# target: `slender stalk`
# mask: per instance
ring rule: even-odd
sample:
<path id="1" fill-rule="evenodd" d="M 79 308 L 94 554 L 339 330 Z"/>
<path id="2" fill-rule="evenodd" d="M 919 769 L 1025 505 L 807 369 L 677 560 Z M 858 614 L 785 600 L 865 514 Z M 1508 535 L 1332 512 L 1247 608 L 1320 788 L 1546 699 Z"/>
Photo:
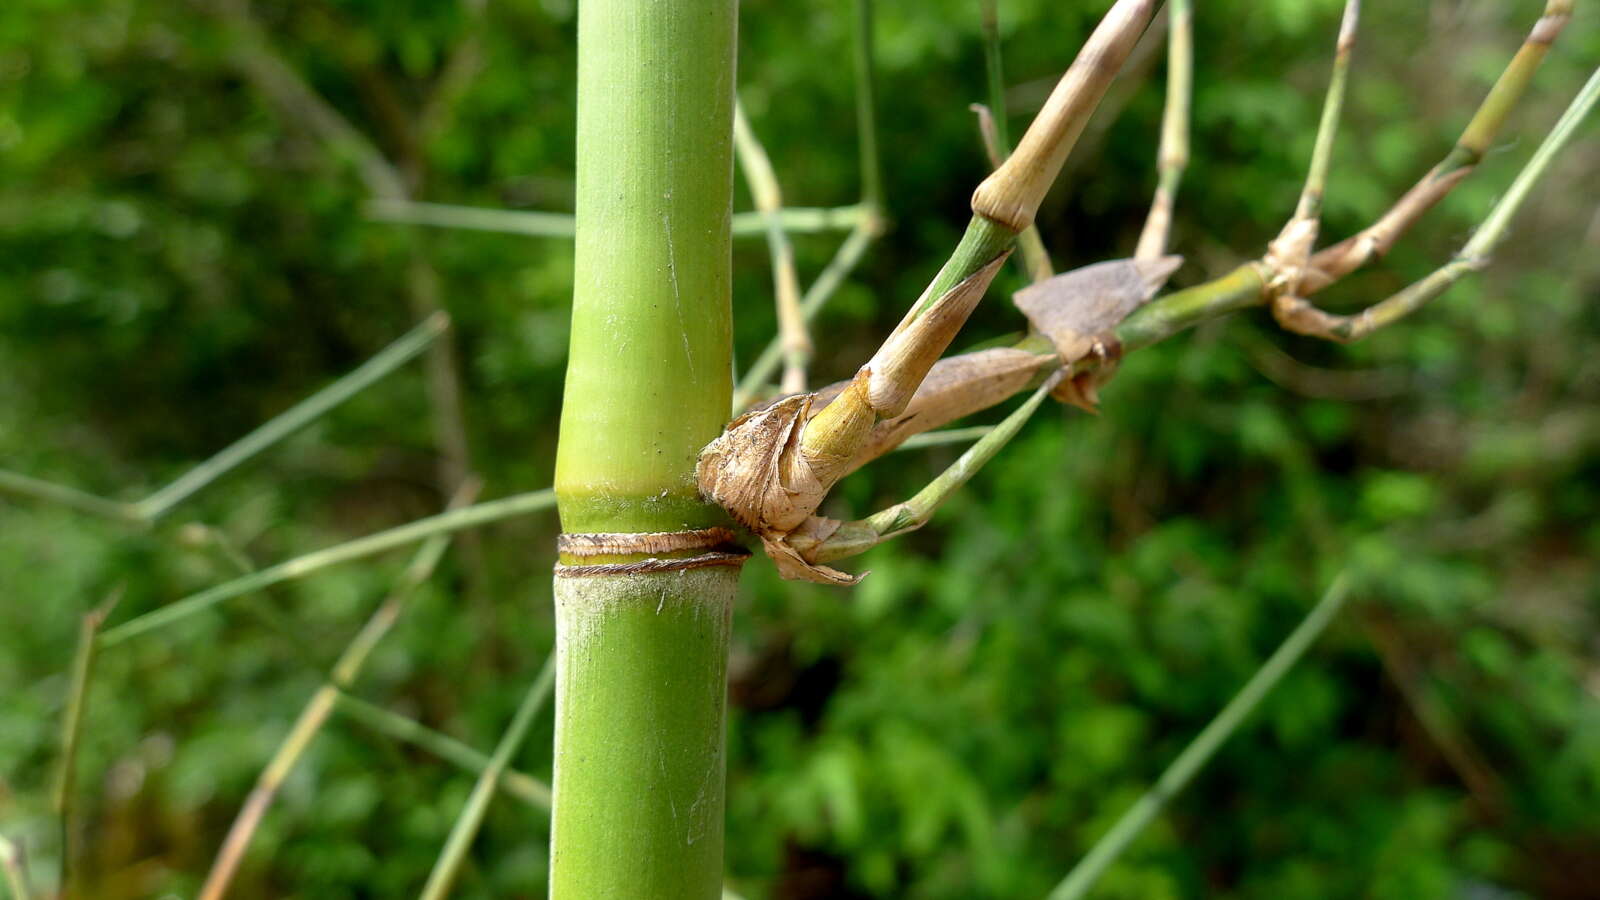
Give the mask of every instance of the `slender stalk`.
<path id="1" fill-rule="evenodd" d="M 488 755 L 450 736 L 434 730 L 412 719 L 393 712 L 342 691 L 337 691 L 335 709 L 376 732 L 423 749 L 469 773 L 482 774 L 488 767 L 491 759 Z M 529 805 L 548 813 L 551 807 L 551 789 L 538 779 L 519 771 L 508 769 L 502 773 L 499 785 L 501 790 Z"/>
<path id="2" fill-rule="evenodd" d="M 833 296 L 861 259 L 878 233 L 879 224 L 875 220 L 856 227 L 841 245 L 835 255 L 802 297 L 800 305 L 801 315 L 806 324 L 811 322 Z M 774 337 L 763 350 L 741 378 L 733 396 L 732 408 L 735 413 L 742 411 L 764 388 L 767 380 L 778 367 L 782 359 L 782 345 L 779 337 Z"/>
<path id="3" fill-rule="evenodd" d="M 1099 878 L 1176 794 L 1180 793 L 1296 663 L 1342 608 L 1349 593 L 1348 579 L 1343 574 L 1337 578 L 1318 603 L 1240 691 L 1170 765 L 1151 788 L 1132 806 L 1051 893 L 1050 900 L 1074 900 L 1085 896 Z"/>
<path id="4" fill-rule="evenodd" d="M 579 6 L 577 224 L 573 321 L 555 481 L 565 538 L 555 581 L 558 665 L 550 896 L 556 900 L 608 897 L 717 898 L 722 880 L 725 697 L 729 621 L 740 556 L 713 551 L 722 541 L 724 512 L 701 499 L 694 470 L 701 448 L 721 433 L 731 401 L 730 220 L 736 0 L 587 0 Z"/>
<path id="5" fill-rule="evenodd" d="M 512 720 L 474 786 L 420 895 L 423 900 L 442 900 L 448 895 L 493 798 L 514 754 L 520 749 L 530 724 L 549 698 L 556 673 L 555 659 L 552 655 L 527 691 Z"/>
<path id="6" fill-rule="evenodd" d="M 1525 41 L 1496 82 L 1449 153 L 1396 202 L 1394 206 L 1368 228 L 1314 255 L 1303 291 L 1308 293 L 1320 290 L 1345 275 L 1385 255 L 1404 233 L 1473 171 L 1499 133 L 1511 111 L 1516 107 L 1554 41 L 1570 20 L 1575 0 L 1549 0 Z"/>
<path id="7" fill-rule="evenodd" d="M 882 215 L 885 201 L 882 184 L 882 173 L 877 130 L 877 94 L 873 5 L 874 0 L 854 0 L 854 44 L 855 92 L 862 205 L 870 217 Z"/>
<path id="8" fill-rule="evenodd" d="M 230 471 L 312 422 L 418 356 L 436 341 L 449 327 L 448 315 L 436 311 L 410 331 L 352 371 L 286 410 L 135 505 L 138 516 L 148 520 L 159 519 L 177 505 Z"/>
<path id="9" fill-rule="evenodd" d="M 59 504 L 80 511 L 120 521 L 137 523 L 142 521 L 134 504 L 116 502 L 69 486 L 46 481 L 6 470 L 0 470 L 0 491 L 13 496 Z"/>
<path id="10" fill-rule="evenodd" d="M 305 577 L 328 567 L 390 550 L 440 534 L 455 532 L 548 509 L 555 505 L 555 493 L 549 489 L 509 497 L 439 514 L 296 557 L 181 599 L 105 631 L 99 641 L 102 648 L 116 645 L 155 629 L 187 618 L 226 600 L 287 581 Z"/>
<path id="11" fill-rule="evenodd" d="M 1134 255 L 1140 259 L 1155 259 L 1165 255 L 1169 245 L 1177 192 L 1189 161 L 1190 147 L 1189 124 L 1190 120 L 1193 76 L 1193 13 L 1191 0 L 1172 0 L 1168 7 L 1170 16 L 1166 96 L 1158 155 L 1158 186 Z"/>
<path id="12" fill-rule="evenodd" d="M 340 690 L 347 689 L 358 676 L 372 650 L 396 622 L 411 594 L 430 577 L 451 541 L 446 533 L 425 540 L 387 598 L 382 602 L 339 657 L 328 680 L 312 696 L 280 746 L 263 771 L 230 828 L 198 896 L 203 900 L 219 900 L 224 897 L 259 825 L 278 794 L 279 789 L 330 716 Z M 469 503 L 478 486 L 472 482 L 452 499 L 451 508 L 458 508 Z"/>
<path id="13" fill-rule="evenodd" d="M 782 205 L 781 189 L 774 169 L 766 152 L 750 125 L 742 107 L 736 103 L 734 125 L 736 155 L 757 208 L 765 216 L 772 267 L 780 346 L 784 359 L 782 390 L 786 393 L 797 393 L 806 390 L 806 369 L 812 353 L 812 345 L 801 308 L 800 286 L 795 266 L 794 251 L 778 215 Z"/>
<path id="14" fill-rule="evenodd" d="M 510 210 L 423 202 L 379 200 L 368 206 L 367 216 L 374 221 L 455 229 L 485 231 L 539 237 L 573 237 L 576 232 L 574 216 L 562 213 Z M 849 230 L 857 226 L 867 212 L 862 206 L 853 206 L 818 208 L 796 207 L 779 210 L 777 214 L 785 230 L 791 233 L 818 233 Z M 762 237 L 768 233 L 767 215 L 758 211 L 734 213 L 731 228 L 734 237 Z"/>
<path id="15" fill-rule="evenodd" d="M 61 834 L 60 897 L 69 898 L 75 895 L 73 871 L 82 849 L 78 846 L 76 815 L 76 775 L 78 750 L 96 656 L 96 637 L 98 630 L 120 599 L 123 590 L 119 587 L 103 603 L 84 615 L 80 622 L 79 641 L 72 668 L 70 693 L 63 723 L 60 766 L 53 799 Z"/>
<path id="16" fill-rule="evenodd" d="M 911 436 L 894 449 L 901 451 L 912 450 L 958 443 L 972 442 L 991 432 L 995 426 L 973 426 L 967 427 L 928 432 Z"/>

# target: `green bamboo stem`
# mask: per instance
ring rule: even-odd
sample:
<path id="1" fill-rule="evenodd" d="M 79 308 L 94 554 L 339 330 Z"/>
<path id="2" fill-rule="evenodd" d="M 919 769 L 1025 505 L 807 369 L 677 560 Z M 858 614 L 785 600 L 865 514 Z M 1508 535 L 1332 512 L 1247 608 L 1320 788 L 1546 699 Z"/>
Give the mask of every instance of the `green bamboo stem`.
<path id="1" fill-rule="evenodd" d="M 1167 802 L 1181 792 L 1223 744 L 1233 735 L 1330 623 L 1344 605 L 1349 592 L 1348 580 L 1343 574 L 1336 579 L 1318 603 L 1237 694 L 1168 767 L 1152 787 L 1131 807 L 1049 895 L 1050 900 L 1074 900 L 1084 897 L 1103 873 L 1162 810 Z"/>
<path id="2" fill-rule="evenodd" d="M 348 689 L 358 676 L 372 650 L 397 621 L 412 593 L 430 577 L 450 543 L 451 535 L 441 534 L 425 540 L 391 591 L 343 651 L 334 666 L 329 679 L 315 691 L 280 746 L 259 775 L 255 785 L 230 828 L 199 894 L 200 900 L 222 900 L 259 826 L 275 799 L 281 787 L 330 716 L 340 690 Z M 469 502 L 478 487 L 474 482 L 452 499 L 451 508 L 459 508 Z"/>
<path id="3" fill-rule="evenodd" d="M 1193 19 L 1192 0 L 1172 0 L 1169 6 L 1168 60 L 1166 94 L 1158 156 L 1158 186 L 1137 245 L 1135 259 L 1155 259 L 1166 255 L 1170 239 L 1177 193 L 1189 161 L 1190 149 L 1189 125 L 1191 110 L 1193 75 Z"/>
<path id="4" fill-rule="evenodd" d="M 378 200 L 367 207 L 368 218 L 378 222 L 513 234 L 535 237 L 573 238 L 576 232 L 576 218 L 570 214 L 535 211 L 525 211 L 410 201 Z M 867 212 L 859 204 L 836 207 L 791 207 L 778 210 L 777 215 L 785 230 L 791 233 L 823 233 L 849 230 L 857 226 Z M 758 210 L 734 213 L 731 228 L 734 237 L 763 237 L 768 232 L 767 215 Z"/>
<path id="5" fill-rule="evenodd" d="M 314 421 L 418 356 L 436 341 L 449 327 L 449 317 L 440 311 L 426 317 L 423 322 L 355 369 L 286 410 L 135 505 L 138 517 L 153 521 L 216 480 L 278 442 Z"/>
<path id="6" fill-rule="evenodd" d="M 101 604 L 84 615 L 80 621 L 79 640 L 72 668 L 67 706 L 63 721 L 60 762 L 53 799 L 61 836 L 60 882 L 59 893 L 62 898 L 75 897 L 74 868 L 82 849 L 78 846 L 76 813 L 76 789 L 77 757 L 97 652 L 96 637 L 98 630 L 120 599 L 123 589 L 119 587 Z"/>
<path id="7" fill-rule="evenodd" d="M 415 720 L 383 708 L 342 691 L 337 691 L 335 710 L 370 729 L 393 739 L 416 746 L 469 773 L 482 774 L 490 764 L 490 756 L 457 739 L 432 729 Z M 507 769 L 501 776 L 499 787 L 509 795 L 547 814 L 552 806 L 550 788 L 540 780 L 517 770 Z"/>
<path id="8" fill-rule="evenodd" d="M 1294 217 L 1299 220 L 1315 220 L 1320 216 L 1332 155 L 1344 102 L 1350 59 L 1355 40 L 1360 10 L 1359 0 L 1347 0 L 1336 45 L 1336 52 L 1329 84 L 1325 98 L 1307 177 Z"/>
<path id="9" fill-rule="evenodd" d="M 459 531 L 548 509 L 555 505 L 555 493 L 548 489 L 513 496 L 435 515 L 296 557 L 186 597 L 130 620 L 100 634 L 101 648 L 114 646 L 153 630 L 197 614 L 221 602 L 284 582 L 304 577 L 331 566 L 377 554 L 441 534 Z"/>
<path id="10" fill-rule="evenodd" d="M 646 550 L 655 542 L 696 541 L 727 521 L 721 509 L 701 499 L 694 469 L 701 449 L 722 431 L 731 402 L 730 234 L 736 0 L 587 0 L 579 6 L 577 223 L 572 331 L 555 484 L 563 529 L 569 535 L 593 535 L 609 549 L 598 565 L 570 564 L 580 550 L 566 551 L 556 573 L 557 679 L 551 878 L 552 900 L 586 900 L 600 897 L 717 898 L 722 884 L 725 701 L 728 628 L 738 571 L 732 564 L 693 569 Z M 701 561 L 730 562 L 738 558 L 718 553 Z"/>
<path id="11" fill-rule="evenodd" d="M 555 659 L 552 655 L 530 686 L 488 764 L 481 773 L 458 818 L 420 895 L 421 900 L 442 900 L 447 897 L 487 811 L 490 802 L 496 793 L 515 753 L 520 749 L 530 725 L 549 697 L 556 673 Z"/>

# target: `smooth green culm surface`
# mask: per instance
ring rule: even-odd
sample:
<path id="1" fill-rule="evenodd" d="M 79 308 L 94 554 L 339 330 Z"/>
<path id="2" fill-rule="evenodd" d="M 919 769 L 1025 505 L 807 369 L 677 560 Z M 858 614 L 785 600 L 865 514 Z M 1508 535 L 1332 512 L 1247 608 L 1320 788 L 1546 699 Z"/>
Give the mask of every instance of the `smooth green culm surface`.
<path id="1" fill-rule="evenodd" d="M 699 501 L 693 475 L 694 459 L 726 422 L 731 396 L 731 297 L 732 116 L 736 3 L 728 0 L 663 3 L 640 0 L 585 0 L 579 7 L 577 194 L 573 320 L 555 481 L 562 520 L 567 531 L 669 531 L 711 525 L 719 514 Z"/>
<path id="2" fill-rule="evenodd" d="M 551 898 L 562 900 L 633 898 L 711 900 L 721 892 L 724 821 L 724 728 L 728 635 L 738 570 L 724 566 L 649 575 L 555 579 L 558 643 Z"/>

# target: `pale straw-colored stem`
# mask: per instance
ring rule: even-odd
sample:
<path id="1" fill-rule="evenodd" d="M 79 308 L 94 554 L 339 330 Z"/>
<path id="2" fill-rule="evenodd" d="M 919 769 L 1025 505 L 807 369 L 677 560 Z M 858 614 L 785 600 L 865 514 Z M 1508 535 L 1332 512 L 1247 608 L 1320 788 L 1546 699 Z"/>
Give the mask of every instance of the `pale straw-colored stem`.
<path id="1" fill-rule="evenodd" d="M 1169 7 L 1168 57 L 1166 94 L 1158 156 L 1158 185 L 1137 245 L 1135 259 L 1157 259 L 1166 255 L 1169 246 L 1177 193 L 1190 156 L 1190 125 L 1193 73 L 1193 14 L 1191 0 L 1172 0 Z"/>
<path id="2" fill-rule="evenodd" d="M 801 294 L 793 247 L 784 229 L 779 213 L 782 208 L 781 188 L 768 154 L 751 127 L 741 104 L 735 103 L 734 136 L 736 156 L 757 209 L 765 219 L 773 276 L 779 342 L 784 362 L 784 372 L 780 388 L 786 393 L 797 393 L 806 390 L 806 372 L 812 352 L 812 344 L 801 307 Z"/>

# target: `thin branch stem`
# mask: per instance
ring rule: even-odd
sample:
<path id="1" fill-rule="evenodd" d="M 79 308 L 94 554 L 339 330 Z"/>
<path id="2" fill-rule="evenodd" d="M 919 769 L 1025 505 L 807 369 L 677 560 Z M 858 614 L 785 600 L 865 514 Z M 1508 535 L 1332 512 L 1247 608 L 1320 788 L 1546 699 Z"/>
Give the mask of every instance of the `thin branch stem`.
<path id="1" fill-rule="evenodd" d="M 1229 703 L 1182 752 L 1153 785 L 1096 844 L 1049 896 L 1051 900 L 1076 900 L 1086 895 L 1108 866 L 1116 860 L 1174 796 L 1179 794 L 1291 669 L 1342 608 L 1349 593 L 1349 578 L 1341 573 L 1313 609 Z"/>
<path id="2" fill-rule="evenodd" d="M 416 746 L 469 773 L 480 774 L 488 768 L 491 759 L 488 755 L 453 737 L 430 728 L 415 720 L 391 711 L 343 691 L 337 691 L 336 710 L 372 730 L 396 740 Z M 549 786 L 539 779 L 517 770 L 507 770 L 502 775 L 499 789 L 533 807 L 548 813 L 551 808 L 551 794 Z"/>
<path id="3" fill-rule="evenodd" d="M 80 511 L 126 523 L 139 523 L 143 522 L 134 504 L 117 502 L 68 486 L 42 480 L 7 470 L 0 470 L 0 491 L 13 496 L 59 504 Z"/>
<path id="4" fill-rule="evenodd" d="M 879 232 L 881 225 L 878 219 L 869 219 L 856 226 L 841 245 L 833 258 L 815 280 L 802 298 L 800 305 L 803 320 L 808 323 L 814 319 L 857 265 Z M 733 410 L 736 414 L 748 406 L 764 388 L 767 381 L 782 360 L 781 342 L 775 336 L 741 378 L 733 393 Z"/>
<path id="5" fill-rule="evenodd" d="M 859 554 L 874 546 L 924 526 L 939 506 L 968 481 L 1012 439 L 1037 410 L 1057 382 L 1056 378 L 1049 378 L 1019 407 L 986 433 L 941 474 L 910 499 L 855 522 L 846 523 L 814 549 L 797 547 L 810 561 L 824 563 Z"/>
<path id="6" fill-rule="evenodd" d="M 990 155 L 996 169 L 1009 152 L 1008 114 L 1005 99 L 1005 82 L 998 17 L 998 0 L 980 0 L 980 19 L 984 42 L 984 52 L 988 98 L 987 110 L 993 133 L 993 148 Z"/>
<path id="7" fill-rule="evenodd" d="M 1572 16 L 1573 0 L 1548 0 L 1545 10 L 1523 44 L 1486 97 L 1451 151 L 1372 225 L 1353 236 L 1314 255 L 1301 291 L 1305 294 L 1314 293 L 1354 271 L 1384 256 L 1408 229 L 1475 169 L 1511 112 L 1520 101 L 1550 47 Z"/>
<path id="8" fill-rule="evenodd" d="M 61 834 L 60 885 L 59 892 L 62 899 L 74 896 L 74 869 L 81 852 L 78 844 L 76 814 L 76 786 L 77 758 L 96 657 L 96 638 L 98 630 L 120 600 L 123 590 L 120 586 L 96 608 L 84 614 L 80 622 L 79 641 L 72 668 L 68 701 L 63 721 L 60 762 L 53 800 Z"/>
<path id="9" fill-rule="evenodd" d="M 575 234 L 575 216 L 563 213 L 513 210 L 424 202 L 380 200 L 370 203 L 366 212 L 369 219 L 379 222 L 514 234 L 536 237 L 572 238 Z M 779 210 L 778 216 L 788 233 L 820 233 L 851 230 L 868 216 L 869 209 L 861 204 L 837 207 L 796 207 Z M 732 220 L 732 232 L 735 237 L 765 237 L 768 228 L 765 215 L 756 211 L 734 213 Z"/>
<path id="10" fill-rule="evenodd" d="M 390 550 L 440 534 L 455 532 L 552 508 L 555 504 L 554 491 L 547 489 L 512 496 L 432 516 L 296 557 L 181 599 L 105 631 L 100 638 L 102 648 L 116 645 L 153 630 L 197 614 L 223 601 L 287 581 L 305 577 L 328 567 Z"/>
<path id="11" fill-rule="evenodd" d="M 1190 126 L 1193 72 L 1193 13 L 1191 0 L 1173 0 L 1169 5 L 1168 61 L 1166 95 L 1158 157 L 1158 185 L 1136 249 L 1135 259 L 1156 259 L 1166 255 L 1170 239 L 1177 193 L 1190 156 Z"/>
<path id="12" fill-rule="evenodd" d="M 329 678 L 313 695 L 263 771 L 229 830 L 198 896 L 203 900 L 220 900 L 225 896 L 260 823 L 274 801 L 282 785 L 328 719 L 334 707 L 338 690 L 350 688 L 376 645 L 399 618 L 411 594 L 430 577 L 451 541 L 448 533 L 426 539 L 391 591 L 340 655 Z M 479 485 L 471 481 L 451 500 L 450 509 L 458 509 L 470 502 Z"/>
<path id="13" fill-rule="evenodd" d="M 137 517 L 150 521 L 159 519 L 176 506 L 224 475 L 361 392 L 419 355 L 435 342 L 449 327 L 448 315 L 436 311 L 414 328 L 356 368 L 267 422 L 135 505 Z"/>
<path id="14" fill-rule="evenodd" d="M 877 94 L 873 13 L 873 0 L 853 0 L 855 16 L 853 21 L 854 41 L 855 94 L 862 205 L 872 219 L 883 214 L 884 198 L 877 126 Z"/>
<path id="15" fill-rule="evenodd" d="M 531 722 L 547 701 L 555 684 L 556 654 L 551 652 L 544 667 L 528 690 L 511 723 L 501 738 L 488 765 L 480 775 L 448 838 L 420 896 L 424 900 L 442 900 L 447 896 L 482 822 L 492 798 L 513 756 L 521 746 Z"/>
<path id="16" fill-rule="evenodd" d="M 806 372 L 812 352 L 812 345 L 801 308 L 800 286 L 795 266 L 794 252 L 779 215 L 782 208 L 781 188 L 769 157 L 750 125 L 741 103 L 736 103 L 734 109 L 734 140 L 737 158 L 756 206 L 765 219 L 773 275 L 780 347 L 784 360 L 784 373 L 781 383 L 784 393 L 802 393 L 806 388 Z"/>
<path id="17" fill-rule="evenodd" d="M 1349 316 L 1329 314 L 1294 297 L 1278 319 L 1286 328 L 1304 334 L 1340 342 L 1356 341 L 1416 311 L 1469 274 L 1487 267 L 1494 250 L 1503 239 L 1510 221 L 1554 159 L 1575 134 L 1579 125 L 1600 100 L 1600 69 L 1596 70 L 1465 246 L 1450 262 L 1399 292 L 1358 313 Z"/>
<path id="18" fill-rule="evenodd" d="M 897 446 L 895 451 L 905 451 L 975 441 L 990 433 L 996 426 L 985 425 L 926 432 L 913 435 Z"/>

